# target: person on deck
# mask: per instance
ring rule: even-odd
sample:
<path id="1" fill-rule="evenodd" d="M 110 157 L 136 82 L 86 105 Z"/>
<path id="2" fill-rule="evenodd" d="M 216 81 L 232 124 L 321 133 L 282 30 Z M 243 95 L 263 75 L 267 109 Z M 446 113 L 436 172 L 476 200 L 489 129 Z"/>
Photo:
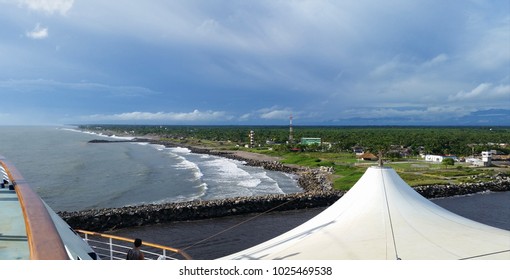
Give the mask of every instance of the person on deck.
<path id="1" fill-rule="evenodd" d="M 142 244 L 142 240 L 138 238 L 136 238 L 134 242 L 134 247 L 132 248 L 128 251 L 126 256 L 126 260 L 144 260 L 144 255 L 142 251 L 141 252 L 140 247 Z"/>

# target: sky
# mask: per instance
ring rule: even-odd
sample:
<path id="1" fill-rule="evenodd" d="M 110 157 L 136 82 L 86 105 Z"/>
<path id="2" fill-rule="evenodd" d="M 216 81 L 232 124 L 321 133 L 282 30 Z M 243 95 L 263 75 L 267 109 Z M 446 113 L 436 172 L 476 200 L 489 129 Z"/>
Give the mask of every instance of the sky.
<path id="1" fill-rule="evenodd" d="M 486 0 L 390 0 L 386 1 L 268 0 L 246 1 L 210 0 L 154 0 L 146 1 L 124 0 L 0 0 L 0 125 L 108 124 L 227 125 L 288 125 L 291 116 L 295 125 L 510 125 L 510 1 Z"/>

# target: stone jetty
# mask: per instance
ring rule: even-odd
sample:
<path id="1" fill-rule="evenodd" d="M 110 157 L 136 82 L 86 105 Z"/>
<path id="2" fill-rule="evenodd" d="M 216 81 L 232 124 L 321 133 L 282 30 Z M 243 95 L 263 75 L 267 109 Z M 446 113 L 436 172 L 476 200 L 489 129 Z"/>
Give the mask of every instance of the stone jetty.
<path id="1" fill-rule="evenodd" d="M 241 197 L 204 201 L 196 201 L 162 204 L 154 204 L 116 208 L 86 210 L 77 212 L 60 212 L 59 214 L 72 228 L 79 229 L 85 229 L 95 231 L 107 231 L 121 228 L 141 226 L 176 221 L 206 219 L 236 215 L 255 213 L 262 213 L 270 211 L 282 211 L 329 205 L 337 201 L 342 194 L 341 192 L 326 192 L 324 193 L 299 193 L 283 195 L 269 195 L 253 197 Z"/>
<path id="2" fill-rule="evenodd" d="M 329 206 L 342 197 L 345 192 L 333 190 L 331 177 L 333 169 L 324 167 L 318 168 L 297 167 L 285 165 L 277 161 L 248 159 L 227 151 L 217 151 L 192 147 L 188 147 L 193 153 L 205 153 L 243 161 L 249 165 L 262 167 L 266 169 L 296 174 L 303 192 L 288 194 L 279 194 L 249 197 L 239 197 L 205 201 L 200 200 L 176 203 L 140 205 L 117 208 L 95 209 L 72 212 L 61 212 L 57 213 L 73 228 L 97 231 L 108 231 L 116 229 L 177 221 L 205 219 L 253 213 L 262 213 L 272 211 L 281 211 Z M 434 185 L 420 186 L 413 188 L 425 198 L 435 198 L 470 194 L 489 191 L 510 191 L 510 178 L 502 173 L 483 180 L 485 182 L 454 185 Z M 171 145 L 171 143 L 149 140 L 142 140 L 167 146 Z"/>
<path id="3" fill-rule="evenodd" d="M 490 192 L 495 192 L 510 191 L 510 178 L 504 174 L 499 174 L 482 179 L 485 181 L 474 183 L 467 183 L 443 185 L 432 185 L 418 186 L 413 188 L 423 196 L 430 199 L 435 198 L 455 196 L 471 194 L 492 191 Z"/>

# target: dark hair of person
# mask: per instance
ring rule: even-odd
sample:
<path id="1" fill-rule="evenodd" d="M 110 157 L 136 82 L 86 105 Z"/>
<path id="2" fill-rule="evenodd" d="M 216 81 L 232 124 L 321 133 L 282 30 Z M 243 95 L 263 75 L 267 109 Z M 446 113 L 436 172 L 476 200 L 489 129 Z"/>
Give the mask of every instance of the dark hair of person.
<path id="1" fill-rule="evenodd" d="M 135 247 L 140 247 L 142 244 L 142 240 L 140 238 L 136 238 L 134 242 Z"/>

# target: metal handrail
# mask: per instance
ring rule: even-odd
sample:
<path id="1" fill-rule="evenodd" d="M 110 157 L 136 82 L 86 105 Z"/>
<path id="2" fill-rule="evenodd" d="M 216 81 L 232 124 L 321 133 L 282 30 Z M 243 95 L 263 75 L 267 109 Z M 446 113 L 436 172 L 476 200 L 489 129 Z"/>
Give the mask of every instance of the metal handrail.
<path id="1" fill-rule="evenodd" d="M 30 255 L 30 259 L 35 260 L 68 260 L 69 256 L 66 251 L 64 244 L 52 219 L 42 200 L 28 184 L 13 164 L 4 157 L 0 155 L 0 164 L 3 175 L 7 177 L 14 188 L 19 200 L 25 222 Z"/>
<path id="2" fill-rule="evenodd" d="M 125 259 L 127 251 L 131 248 L 134 241 L 133 239 L 107 234 L 78 229 L 76 230 L 96 253 L 98 254 L 101 259 L 112 260 L 120 260 Z M 191 260 L 192 258 L 185 252 L 183 250 L 157 244 L 143 241 L 141 248 L 146 260 Z"/>

